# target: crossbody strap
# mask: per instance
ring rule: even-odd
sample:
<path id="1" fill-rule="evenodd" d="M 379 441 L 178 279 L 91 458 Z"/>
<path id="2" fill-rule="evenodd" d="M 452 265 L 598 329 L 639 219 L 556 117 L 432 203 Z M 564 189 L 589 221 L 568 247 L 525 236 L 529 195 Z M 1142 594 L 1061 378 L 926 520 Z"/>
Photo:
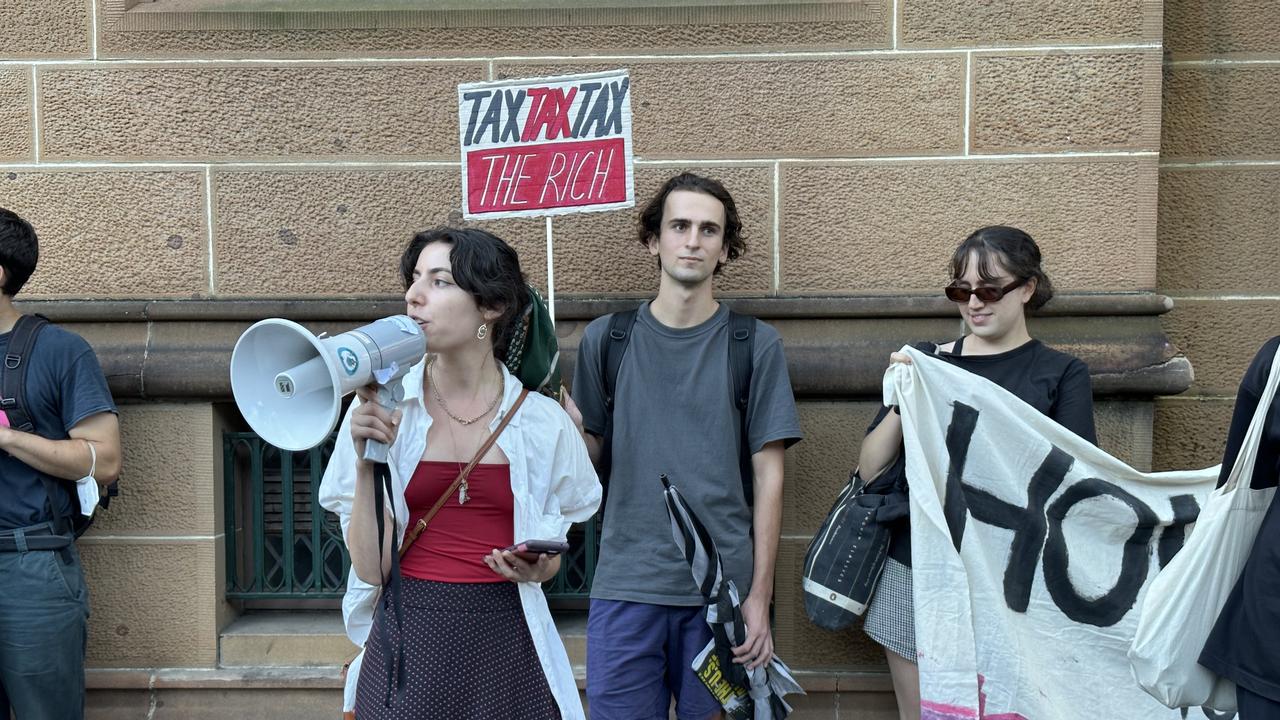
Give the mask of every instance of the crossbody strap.
<path id="1" fill-rule="evenodd" d="M 1224 485 L 1224 490 L 1232 490 L 1242 483 L 1248 488 L 1252 481 L 1257 452 L 1265 433 L 1271 406 L 1277 393 L 1277 388 L 1280 384 L 1280 346 L 1272 360 L 1268 380 L 1247 430 L 1245 437 L 1227 481 Z"/>
<path id="2" fill-rule="evenodd" d="M 402 557 L 407 550 L 425 530 L 430 521 L 439 511 L 462 482 L 481 461 L 514 416 L 528 394 L 529 390 L 524 388 L 517 399 L 496 428 L 481 446 L 473 458 L 427 512 L 406 534 L 405 539 L 399 550 Z"/>

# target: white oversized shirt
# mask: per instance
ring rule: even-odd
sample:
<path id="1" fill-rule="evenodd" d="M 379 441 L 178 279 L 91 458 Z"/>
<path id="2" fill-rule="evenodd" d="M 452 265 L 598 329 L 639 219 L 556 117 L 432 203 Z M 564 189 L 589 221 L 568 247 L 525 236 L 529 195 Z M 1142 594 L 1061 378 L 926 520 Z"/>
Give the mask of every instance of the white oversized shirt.
<path id="1" fill-rule="evenodd" d="M 529 539 L 564 539 L 572 523 L 585 521 L 593 515 L 601 502 L 601 487 L 582 438 L 569 416 L 551 398 L 531 392 L 496 442 L 509 461 L 511 487 L 514 498 L 513 536 L 517 542 Z M 403 541 L 409 514 L 404 492 L 425 450 L 427 434 L 432 422 L 423 400 L 425 361 L 415 366 L 403 379 L 404 399 L 400 406 L 403 413 L 396 442 L 389 449 L 389 465 L 393 490 L 392 499 L 398 536 Z M 569 660 L 539 583 L 519 583 L 519 594 L 528 628 L 549 685 L 564 720 L 585 719 Z M 320 488 L 320 505 L 339 515 L 344 539 L 348 531 L 355 491 L 357 457 L 350 435 L 351 411 L 361 402 L 356 398 L 344 419 Z M 348 638 L 363 648 L 371 629 L 378 588 L 361 581 L 352 570 L 342 608 Z M 494 431 L 522 391 L 520 382 L 503 367 L 504 393 L 499 410 L 489 425 Z M 344 710 L 352 710 L 363 653 L 350 666 L 345 689 Z"/>

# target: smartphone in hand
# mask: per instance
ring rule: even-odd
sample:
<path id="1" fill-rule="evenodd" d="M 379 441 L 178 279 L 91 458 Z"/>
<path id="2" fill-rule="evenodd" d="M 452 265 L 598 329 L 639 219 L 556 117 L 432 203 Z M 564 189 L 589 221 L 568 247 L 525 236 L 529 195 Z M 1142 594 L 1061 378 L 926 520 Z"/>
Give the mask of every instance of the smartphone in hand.
<path id="1" fill-rule="evenodd" d="M 526 562 L 536 563 L 540 554 L 554 556 L 565 552 L 569 549 L 569 545 L 566 541 L 549 540 L 527 540 L 506 548 L 504 552 L 512 553 Z"/>

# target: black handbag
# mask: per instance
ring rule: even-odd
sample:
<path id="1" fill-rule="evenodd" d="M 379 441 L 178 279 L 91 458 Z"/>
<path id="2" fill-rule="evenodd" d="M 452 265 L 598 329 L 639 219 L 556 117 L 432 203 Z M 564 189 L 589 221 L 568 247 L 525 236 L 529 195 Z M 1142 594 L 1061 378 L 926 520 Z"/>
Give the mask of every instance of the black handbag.
<path id="1" fill-rule="evenodd" d="M 889 518 L 902 515 L 903 507 L 895 507 L 907 501 L 905 494 L 894 492 L 891 484 L 888 493 L 867 492 L 865 484 L 855 469 L 808 547 L 803 571 L 804 610 L 814 624 L 827 630 L 840 630 L 853 624 L 866 610 L 884 567 L 890 540 Z"/>

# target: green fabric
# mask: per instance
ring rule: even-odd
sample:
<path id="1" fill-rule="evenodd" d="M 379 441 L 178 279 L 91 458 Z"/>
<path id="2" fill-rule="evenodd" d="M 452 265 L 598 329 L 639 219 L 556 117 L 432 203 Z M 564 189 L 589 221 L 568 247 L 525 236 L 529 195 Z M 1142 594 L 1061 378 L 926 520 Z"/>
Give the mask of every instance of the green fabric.
<path id="1" fill-rule="evenodd" d="M 558 398 L 561 387 L 558 340 L 546 303 L 535 288 L 527 285 L 531 302 L 522 317 L 518 318 L 508 350 L 505 364 L 527 389 Z"/>

